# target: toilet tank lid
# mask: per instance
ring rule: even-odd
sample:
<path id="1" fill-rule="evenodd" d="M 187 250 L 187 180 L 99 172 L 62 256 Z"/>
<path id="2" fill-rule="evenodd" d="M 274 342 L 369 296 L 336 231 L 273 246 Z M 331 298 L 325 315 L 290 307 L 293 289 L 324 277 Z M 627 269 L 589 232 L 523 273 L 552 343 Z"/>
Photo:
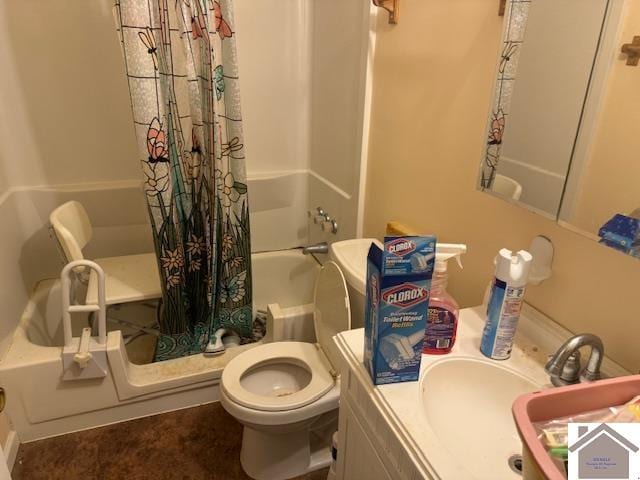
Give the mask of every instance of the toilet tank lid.
<path id="1" fill-rule="evenodd" d="M 339 333 L 351 329 L 351 318 L 349 298 L 344 277 L 338 265 L 332 261 L 326 261 L 318 274 L 315 283 L 314 301 L 315 305 L 314 312 L 314 327 L 316 335 L 316 340 L 335 371 L 339 371 L 340 364 L 339 355 L 333 337 Z"/>
<path id="2" fill-rule="evenodd" d="M 362 239 L 355 239 L 336 242 L 331 245 L 330 250 L 331 258 L 338 264 L 342 271 L 348 284 L 361 294 L 364 295 L 365 291 L 367 260 L 367 255 L 372 242 L 383 248 L 383 244 L 376 239 L 370 238 L 364 238 Z"/>

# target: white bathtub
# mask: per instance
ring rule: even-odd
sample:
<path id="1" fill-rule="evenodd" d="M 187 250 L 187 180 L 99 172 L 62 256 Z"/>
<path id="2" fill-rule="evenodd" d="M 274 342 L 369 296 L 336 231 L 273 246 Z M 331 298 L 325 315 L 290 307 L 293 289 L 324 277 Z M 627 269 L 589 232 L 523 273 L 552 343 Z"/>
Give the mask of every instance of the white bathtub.
<path id="1" fill-rule="evenodd" d="M 198 355 L 157 363 L 138 365 L 129 361 L 120 330 L 109 331 L 107 340 L 108 374 L 103 379 L 62 381 L 62 339 L 60 286 L 58 281 L 48 280 L 39 283 L 33 293 L 18 325 L 7 353 L 0 363 L 0 383 L 7 393 L 6 409 L 22 441 L 29 441 L 143 416 L 219 400 L 218 384 L 224 366 L 237 354 L 256 345 L 252 344 L 228 349 L 223 355 L 212 357 Z M 312 301 L 314 281 L 318 267 L 314 260 L 301 254 L 300 249 L 252 255 L 254 306 L 259 309 L 266 309 L 267 305 L 279 315 L 282 311 L 290 311 L 289 319 L 302 319 L 300 328 L 275 324 L 275 331 L 287 331 L 285 338 L 307 340 L 309 335 L 308 307 Z M 274 332 L 268 332 L 268 338 L 273 339 Z M 283 339 L 281 334 L 276 340 Z"/>

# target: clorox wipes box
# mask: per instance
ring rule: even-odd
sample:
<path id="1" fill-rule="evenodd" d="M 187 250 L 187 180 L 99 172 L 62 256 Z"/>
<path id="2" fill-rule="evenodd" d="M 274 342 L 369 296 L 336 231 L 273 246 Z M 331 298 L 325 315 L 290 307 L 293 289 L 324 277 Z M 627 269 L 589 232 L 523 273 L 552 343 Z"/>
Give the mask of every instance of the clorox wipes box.
<path id="1" fill-rule="evenodd" d="M 428 310 L 431 282 L 433 272 L 436 247 L 436 238 L 432 236 L 408 236 L 406 237 L 385 237 L 383 251 L 373 243 L 368 251 L 365 317 L 365 337 L 364 362 L 375 385 L 418 380 Z"/>

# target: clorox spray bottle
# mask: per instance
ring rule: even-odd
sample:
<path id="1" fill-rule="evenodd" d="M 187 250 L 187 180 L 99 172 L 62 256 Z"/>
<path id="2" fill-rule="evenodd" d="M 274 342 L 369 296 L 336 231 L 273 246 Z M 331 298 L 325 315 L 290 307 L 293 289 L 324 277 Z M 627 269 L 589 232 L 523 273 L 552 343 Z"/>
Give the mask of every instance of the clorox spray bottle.
<path id="1" fill-rule="evenodd" d="M 511 250 L 501 248 L 495 260 L 496 270 L 490 293 L 487 310 L 487 318 L 483 333 L 480 349 L 485 356 L 497 360 L 505 360 L 510 357 L 514 338 L 523 303 L 525 290 L 532 261 L 532 256 L 529 252 L 522 250 L 513 255 Z"/>
<path id="2" fill-rule="evenodd" d="M 467 246 L 462 244 L 446 244 L 436 243 L 435 267 L 432 280 L 430 297 L 423 349 L 424 354 L 448 354 L 452 349 L 455 342 L 458 323 L 459 307 L 456 301 L 446 290 L 448 278 L 447 263 L 451 258 L 455 258 L 462 269 L 461 255 L 467 252 Z"/>

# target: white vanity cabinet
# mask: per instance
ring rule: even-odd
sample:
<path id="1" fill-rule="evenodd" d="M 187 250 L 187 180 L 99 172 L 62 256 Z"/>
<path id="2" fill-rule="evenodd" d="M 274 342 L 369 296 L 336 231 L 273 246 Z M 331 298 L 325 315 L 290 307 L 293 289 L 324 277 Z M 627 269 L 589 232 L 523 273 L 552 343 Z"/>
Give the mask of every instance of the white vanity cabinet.
<path id="1" fill-rule="evenodd" d="M 393 427 L 392 413 L 384 404 L 384 400 L 372 383 L 363 366 L 342 336 L 338 335 L 335 340 L 342 357 L 340 410 L 338 452 L 336 475 L 338 480 L 416 480 L 433 478 L 420 466 L 421 462 L 411 454 L 403 434 Z"/>

